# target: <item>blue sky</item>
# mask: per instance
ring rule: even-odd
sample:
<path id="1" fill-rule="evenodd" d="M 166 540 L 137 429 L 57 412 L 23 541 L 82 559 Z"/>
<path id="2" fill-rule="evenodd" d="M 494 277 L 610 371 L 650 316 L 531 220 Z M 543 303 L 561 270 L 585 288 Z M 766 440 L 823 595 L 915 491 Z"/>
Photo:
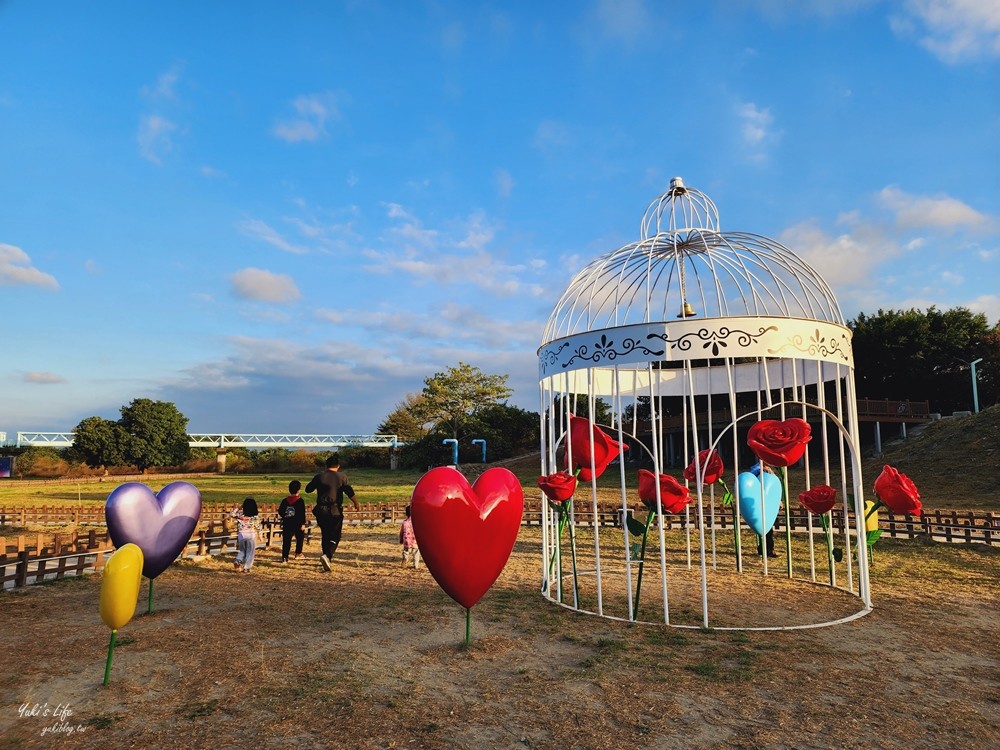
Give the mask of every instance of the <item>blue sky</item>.
<path id="1" fill-rule="evenodd" d="M 509 377 L 516 405 L 537 411 L 537 351 L 543 324 L 574 273 L 591 260 L 638 238 L 642 212 L 676 174 L 716 201 L 723 228 L 776 238 L 813 264 L 834 287 L 846 316 L 881 308 L 966 306 L 1000 320 L 1000 4 L 995 0 L 733 0 L 714 2 L 187 2 L 154 3 L 0 0 L 0 294 L 6 311 L 0 372 L 0 431 L 67 430 L 91 414 L 117 419 L 120 406 L 140 397 L 174 401 L 194 432 L 368 433 L 427 376 L 463 361 Z"/>

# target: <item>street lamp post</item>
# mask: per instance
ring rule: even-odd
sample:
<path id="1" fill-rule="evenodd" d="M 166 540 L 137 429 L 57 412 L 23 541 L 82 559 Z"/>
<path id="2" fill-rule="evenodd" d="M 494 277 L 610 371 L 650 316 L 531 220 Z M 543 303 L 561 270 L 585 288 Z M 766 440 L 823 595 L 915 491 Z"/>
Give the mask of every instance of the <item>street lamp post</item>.
<path id="1" fill-rule="evenodd" d="M 983 358 L 978 358 L 968 364 L 970 364 L 972 386 L 974 413 L 979 413 L 979 408 L 978 391 L 976 369 L 977 364 L 983 361 Z"/>

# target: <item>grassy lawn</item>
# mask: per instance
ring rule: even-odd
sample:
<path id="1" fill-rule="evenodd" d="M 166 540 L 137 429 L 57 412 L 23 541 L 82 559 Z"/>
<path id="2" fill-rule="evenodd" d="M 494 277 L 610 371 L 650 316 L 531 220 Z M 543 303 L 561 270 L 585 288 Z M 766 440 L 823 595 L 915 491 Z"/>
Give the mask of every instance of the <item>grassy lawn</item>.
<path id="1" fill-rule="evenodd" d="M 187 481 L 198 487 L 206 504 L 235 505 L 250 495 L 260 503 L 279 503 L 287 494 L 287 484 L 294 478 L 306 484 L 312 476 L 294 474 L 244 475 L 194 475 L 184 479 L 176 476 L 163 477 L 153 474 L 146 477 L 143 482 L 156 491 L 172 481 Z M 102 482 L 87 481 L 41 482 L 26 480 L 6 480 L 0 483 L 0 506 L 72 505 L 77 503 L 87 506 L 104 504 L 108 496 L 121 482 L 113 476 Z M 349 472 L 348 476 L 361 503 L 404 502 L 409 499 L 413 486 L 420 476 L 420 472 L 357 469 Z"/>
<path id="2" fill-rule="evenodd" d="M 150 474 L 142 481 L 156 492 L 172 481 L 188 481 L 198 487 L 206 504 L 235 505 L 250 495 L 260 503 L 278 503 L 287 493 L 288 481 L 298 479 L 306 485 L 311 474 L 204 474 L 186 476 Z M 54 481 L 6 479 L 0 480 L 0 507 L 52 505 L 103 505 L 110 492 L 124 480 L 110 476 L 101 483 L 93 479 Z M 401 503 L 409 500 L 413 487 L 424 471 L 357 468 L 348 467 L 346 471 L 360 503 Z M 931 509 L 999 510 L 1000 501 L 994 493 L 969 492 L 959 481 L 935 482 L 925 476 L 918 484 L 925 507 Z M 536 481 L 540 470 L 537 455 L 502 464 L 517 476 L 524 488 L 526 499 L 538 498 Z M 612 465 L 598 487 L 599 502 L 620 502 L 620 492 L 617 488 L 618 466 Z M 637 469 L 629 465 L 624 473 L 630 502 L 636 502 Z M 865 484 L 870 487 L 885 462 L 867 462 L 863 468 Z M 461 467 L 471 482 L 488 466 L 469 464 Z M 577 501 L 589 502 L 589 488 L 580 488 Z M 790 483 L 793 496 L 797 493 L 797 479 L 793 473 Z M 678 478 L 682 474 L 681 467 L 666 470 Z M 963 478 L 961 473 L 948 475 L 956 480 Z"/>

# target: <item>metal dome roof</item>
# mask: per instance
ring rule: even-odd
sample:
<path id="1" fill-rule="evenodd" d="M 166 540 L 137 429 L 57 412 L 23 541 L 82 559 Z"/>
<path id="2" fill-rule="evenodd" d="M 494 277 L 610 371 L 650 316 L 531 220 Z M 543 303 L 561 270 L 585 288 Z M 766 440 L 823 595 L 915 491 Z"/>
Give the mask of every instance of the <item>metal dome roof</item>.
<path id="1" fill-rule="evenodd" d="M 721 232 L 716 206 L 705 194 L 686 186 L 679 177 L 672 179 L 669 190 L 648 205 L 641 224 L 642 238 L 593 261 L 573 278 L 551 314 L 543 332 L 543 344 L 574 334 L 642 323 L 668 322 L 677 320 L 770 316 L 822 321 L 843 326 L 845 321 L 834 294 L 822 277 L 791 250 L 764 236 L 743 232 Z"/>

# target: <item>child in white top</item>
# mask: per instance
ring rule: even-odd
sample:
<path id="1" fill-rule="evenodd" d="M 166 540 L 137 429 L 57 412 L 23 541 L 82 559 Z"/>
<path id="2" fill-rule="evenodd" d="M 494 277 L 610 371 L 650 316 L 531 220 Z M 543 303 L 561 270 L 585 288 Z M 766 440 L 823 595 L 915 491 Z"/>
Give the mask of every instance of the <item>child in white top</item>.
<path id="1" fill-rule="evenodd" d="M 243 573 L 249 573 L 253 564 L 258 535 L 262 535 L 262 529 L 255 500 L 250 496 L 244 500 L 242 507 L 234 509 L 230 514 L 237 522 L 237 555 L 234 562 L 234 568 L 237 572 L 242 568 Z"/>

